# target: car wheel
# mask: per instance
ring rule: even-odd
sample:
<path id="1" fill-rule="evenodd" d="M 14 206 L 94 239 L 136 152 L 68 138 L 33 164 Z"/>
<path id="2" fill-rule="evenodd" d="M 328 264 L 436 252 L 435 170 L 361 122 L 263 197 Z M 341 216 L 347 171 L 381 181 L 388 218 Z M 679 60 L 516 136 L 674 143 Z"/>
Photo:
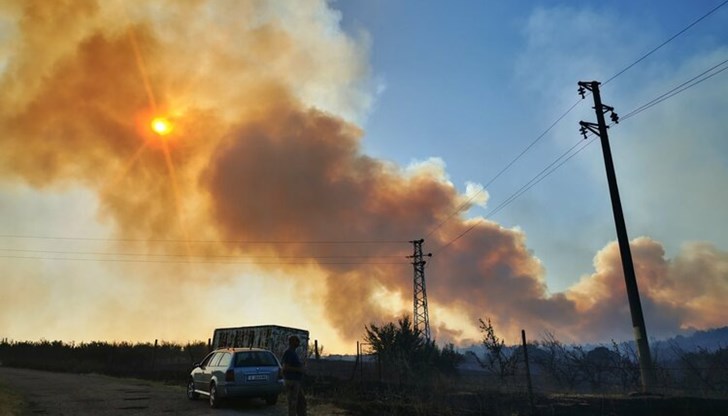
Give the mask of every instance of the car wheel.
<path id="1" fill-rule="evenodd" d="M 273 394 L 266 397 L 265 396 L 265 401 L 267 405 L 274 405 L 276 404 L 278 400 L 278 396 L 277 394 Z"/>
<path id="2" fill-rule="evenodd" d="M 187 386 L 187 396 L 189 400 L 195 400 L 199 398 L 199 394 L 195 391 L 195 387 L 193 379 L 190 379 Z"/>
<path id="3" fill-rule="evenodd" d="M 209 397 L 209 404 L 211 408 L 218 408 L 219 406 L 219 399 L 217 396 L 217 389 L 215 383 L 210 384 Z"/>

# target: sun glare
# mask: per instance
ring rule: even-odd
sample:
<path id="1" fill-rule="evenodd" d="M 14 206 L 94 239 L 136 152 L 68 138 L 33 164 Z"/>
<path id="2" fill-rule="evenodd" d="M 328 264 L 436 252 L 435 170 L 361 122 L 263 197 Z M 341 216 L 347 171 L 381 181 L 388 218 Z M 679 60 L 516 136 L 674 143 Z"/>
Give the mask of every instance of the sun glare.
<path id="1" fill-rule="evenodd" d="M 163 117 L 157 117 L 152 120 L 150 125 L 152 130 L 157 134 L 161 136 L 166 136 L 172 131 L 173 127 L 172 123 L 167 119 Z"/>

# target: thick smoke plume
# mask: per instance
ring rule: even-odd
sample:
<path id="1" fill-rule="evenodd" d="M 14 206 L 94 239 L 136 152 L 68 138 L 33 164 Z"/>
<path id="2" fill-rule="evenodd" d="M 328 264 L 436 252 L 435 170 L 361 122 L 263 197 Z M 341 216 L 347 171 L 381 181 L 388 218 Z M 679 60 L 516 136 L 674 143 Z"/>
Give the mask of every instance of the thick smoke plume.
<path id="1" fill-rule="evenodd" d="M 447 217 L 467 199 L 458 193 L 436 161 L 409 170 L 362 154 L 356 118 L 369 109 L 367 38 L 354 39 L 340 32 L 337 14 L 319 1 L 290 2 L 285 6 L 272 2 L 164 2 L 26 1 L 2 6 L 0 65 L 0 176 L 6 188 L 22 183 L 44 193 L 81 185 L 98 199 L 97 219 L 113 228 L 116 238 L 148 241 L 133 247 L 151 255 L 179 255 L 212 261 L 209 266 L 191 268 L 154 264 L 123 265 L 124 285 L 119 302 L 94 305 L 95 318 L 71 313 L 61 318 L 120 339 L 138 333 L 129 326 L 112 327 L 120 315 L 149 329 L 195 314 L 196 299 L 234 283 L 234 273 L 220 271 L 219 259 L 239 255 L 280 285 L 295 288 L 296 303 L 321 306 L 322 318 L 344 341 L 359 338 L 366 323 L 390 319 L 411 309 L 412 269 L 405 257 L 412 253 L 408 240 L 419 238 Z M 512 340 L 522 327 L 535 334 L 548 330 L 574 341 L 630 337 L 629 320 L 618 251 L 611 243 L 595 256 L 595 272 L 564 293 L 549 294 L 540 262 L 529 251 L 524 233 L 493 222 L 455 218 L 427 238 L 427 247 L 442 247 L 471 226 L 475 228 L 433 258 L 427 269 L 432 325 L 438 340 L 461 341 L 476 336 L 477 318 L 488 316 Z M 706 244 L 687 245 L 675 259 L 667 259 L 660 243 L 643 237 L 634 241 L 634 255 L 646 313 L 654 334 L 724 324 L 720 303 L 728 294 L 728 254 Z M 66 285 L 27 276 L 20 268 L 6 271 L 8 289 L 33 284 L 40 299 L 62 298 L 67 311 L 76 310 Z M 23 303 L 6 295 L 0 303 L 0 329 L 13 328 L 13 310 Z M 154 115 L 165 115 L 174 125 L 171 135 L 159 138 L 148 127 Z M 213 316 L 198 316 L 191 327 L 216 326 L 202 321 Z M 52 310 L 40 306 L 40 319 L 54 319 Z M 174 246 L 153 244 L 161 239 L 182 242 Z M 158 323 L 144 319 L 151 315 L 162 317 Z"/>

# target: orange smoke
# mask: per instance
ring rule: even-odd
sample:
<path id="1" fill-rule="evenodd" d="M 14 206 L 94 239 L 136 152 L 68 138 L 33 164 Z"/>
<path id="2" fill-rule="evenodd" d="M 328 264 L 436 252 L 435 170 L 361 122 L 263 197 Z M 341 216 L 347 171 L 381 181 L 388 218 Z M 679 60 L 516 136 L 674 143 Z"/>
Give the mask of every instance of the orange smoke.
<path id="1" fill-rule="evenodd" d="M 702 243 L 686 244 L 674 259 L 667 259 L 661 243 L 645 237 L 634 239 L 631 244 L 648 334 L 673 334 L 681 330 L 711 328 L 725 325 L 725 318 L 720 311 L 719 303 L 728 293 L 728 281 L 725 274 L 728 269 L 728 253 L 720 251 L 708 244 Z M 575 303 L 582 320 L 576 328 L 577 334 L 591 338 L 612 334 L 614 338 L 628 338 L 631 334 L 624 322 L 630 322 L 630 318 L 618 247 L 617 243 L 610 243 L 595 256 L 595 273 L 584 277 L 565 294 Z"/>

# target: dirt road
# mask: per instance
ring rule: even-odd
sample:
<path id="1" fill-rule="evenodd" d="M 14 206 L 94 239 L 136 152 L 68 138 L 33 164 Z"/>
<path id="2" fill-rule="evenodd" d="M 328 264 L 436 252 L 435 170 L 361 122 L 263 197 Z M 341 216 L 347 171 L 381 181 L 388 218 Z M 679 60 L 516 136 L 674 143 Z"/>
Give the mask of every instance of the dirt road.
<path id="1" fill-rule="evenodd" d="M 281 416 L 286 414 L 285 407 L 285 397 L 281 396 L 277 405 L 267 406 L 263 400 L 257 399 L 246 400 L 223 404 L 222 409 L 210 409 L 206 400 L 189 401 L 186 397 L 184 387 L 168 386 L 141 380 L 115 378 L 101 375 L 56 373 L 31 370 L 0 367 L 0 383 L 4 384 L 22 395 L 28 405 L 28 413 L 42 415 L 88 415 L 111 416 L 152 415 L 213 415 L 217 416 L 240 415 Z"/>

